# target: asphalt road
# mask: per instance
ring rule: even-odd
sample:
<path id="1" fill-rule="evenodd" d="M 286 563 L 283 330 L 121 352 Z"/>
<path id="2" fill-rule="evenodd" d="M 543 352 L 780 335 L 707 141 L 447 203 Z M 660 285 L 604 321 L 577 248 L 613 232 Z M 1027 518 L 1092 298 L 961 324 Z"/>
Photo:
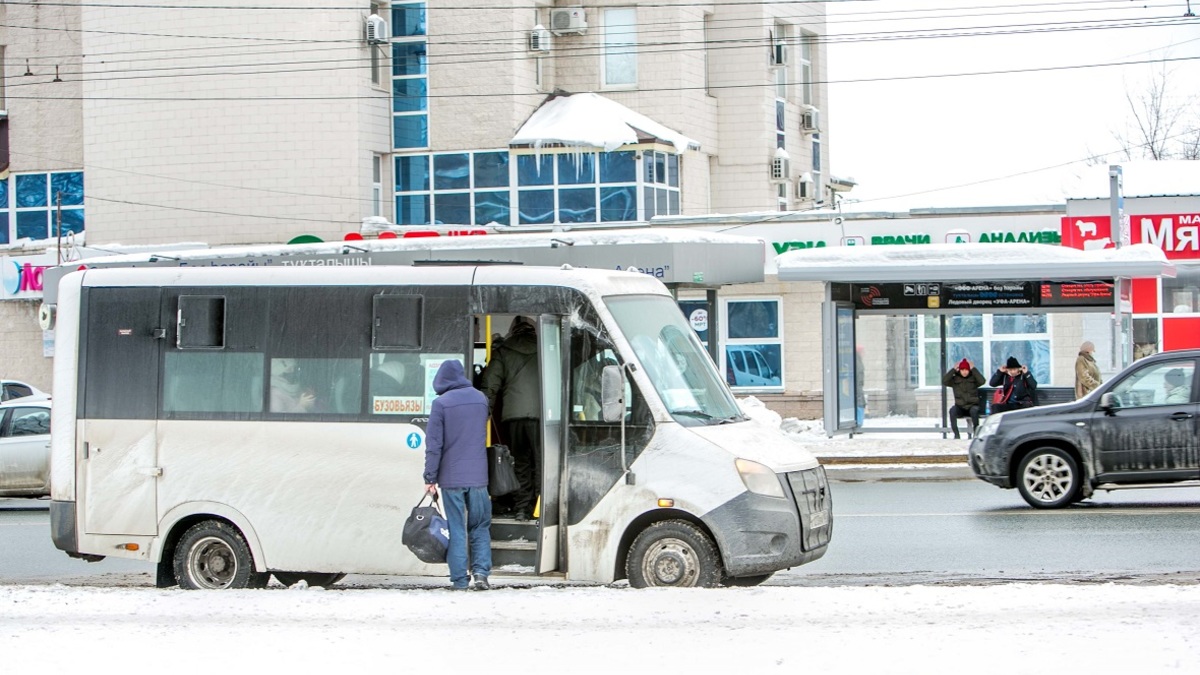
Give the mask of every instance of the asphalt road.
<path id="1" fill-rule="evenodd" d="M 834 482 L 835 532 L 827 556 L 809 565 L 775 575 L 769 584 L 814 586 L 1002 583 L 1017 581 L 1125 582 L 1130 583 L 1200 583 L 1200 488 L 1141 490 L 1105 493 L 1063 511 L 1040 511 L 1027 507 L 1015 491 L 999 489 L 975 480 Z M 153 585 L 153 565 L 110 558 L 95 564 L 69 558 L 50 543 L 46 500 L 0 500 L 0 584 Z M 342 583 L 355 586 L 440 584 L 445 581 L 351 575 Z"/>

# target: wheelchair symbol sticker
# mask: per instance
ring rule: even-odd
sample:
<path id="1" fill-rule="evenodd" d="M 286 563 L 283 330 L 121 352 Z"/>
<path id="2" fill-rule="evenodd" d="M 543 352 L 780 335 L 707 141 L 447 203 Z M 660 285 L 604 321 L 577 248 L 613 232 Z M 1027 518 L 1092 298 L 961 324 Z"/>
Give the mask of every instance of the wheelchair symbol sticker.
<path id="1" fill-rule="evenodd" d="M 420 448 L 423 442 L 422 435 L 418 432 L 415 431 L 408 434 L 405 441 L 407 446 L 411 449 L 416 449 Z"/>

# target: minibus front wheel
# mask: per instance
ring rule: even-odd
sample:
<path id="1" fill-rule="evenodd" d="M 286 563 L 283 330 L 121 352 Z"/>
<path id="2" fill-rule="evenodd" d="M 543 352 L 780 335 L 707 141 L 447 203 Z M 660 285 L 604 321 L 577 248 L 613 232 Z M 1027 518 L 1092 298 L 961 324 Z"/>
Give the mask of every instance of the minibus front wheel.
<path id="1" fill-rule="evenodd" d="M 707 534 L 691 523 L 683 520 L 668 520 L 652 524 L 639 534 L 631 547 L 626 560 L 626 574 L 631 586 L 635 588 L 660 587 L 717 587 L 723 577 L 723 568 L 716 546 Z"/>
<path id="2" fill-rule="evenodd" d="M 192 590 L 205 589 L 240 589 L 265 587 L 270 574 L 256 572 L 249 547 L 238 529 L 227 522 L 216 520 L 204 520 L 186 530 L 175 548 L 174 561 L 174 570 L 177 581 L 181 588 Z"/>

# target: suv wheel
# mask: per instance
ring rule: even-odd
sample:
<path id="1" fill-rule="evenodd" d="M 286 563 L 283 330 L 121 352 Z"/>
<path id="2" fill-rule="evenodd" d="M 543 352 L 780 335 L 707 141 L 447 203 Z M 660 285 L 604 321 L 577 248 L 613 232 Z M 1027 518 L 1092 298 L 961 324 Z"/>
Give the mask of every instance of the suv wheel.
<path id="1" fill-rule="evenodd" d="M 1018 468 L 1017 477 L 1017 486 L 1023 498 L 1034 508 L 1050 509 L 1064 507 L 1076 501 L 1081 487 L 1081 479 L 1078 463 L 1066 452 L 1057 448 L 1046 447 L 1034 450 L 1023 458 Z"/>

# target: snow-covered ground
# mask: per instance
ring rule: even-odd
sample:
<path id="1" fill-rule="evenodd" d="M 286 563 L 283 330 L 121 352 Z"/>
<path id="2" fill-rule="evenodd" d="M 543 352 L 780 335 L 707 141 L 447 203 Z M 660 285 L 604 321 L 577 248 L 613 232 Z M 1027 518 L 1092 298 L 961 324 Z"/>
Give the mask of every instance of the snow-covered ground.
<path id="1" fill-rule="evenodd" d="M 411 673 L 415 672 L 712 673 L 804 672 L 829 674 L 1200 673 L 1200 586 L 1018 584 L 980 587 L 898 587 L 635 590 L 625 587 L 519 586 L 466 594 L 438 589 L 370 590 L 270 589 L 255 591 L 201 592 L 128 588 L 0 587 L 0 664 L 7 673 L 160 671 L 174 673 Z"/>

